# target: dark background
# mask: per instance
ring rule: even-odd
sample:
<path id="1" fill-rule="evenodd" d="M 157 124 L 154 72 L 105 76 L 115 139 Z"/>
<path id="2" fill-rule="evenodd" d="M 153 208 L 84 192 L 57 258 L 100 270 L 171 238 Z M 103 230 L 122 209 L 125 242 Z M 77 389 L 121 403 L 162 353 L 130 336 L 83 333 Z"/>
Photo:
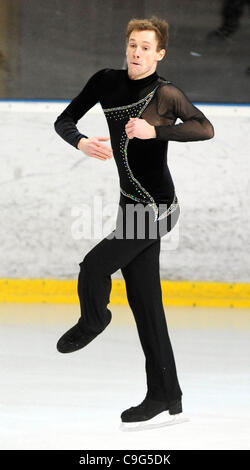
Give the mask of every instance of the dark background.
<path id="1" fill-rule="evenodd" d="M 192 101 L 227 103 L 250 103 L 250 74 L 246 72 L 250 64 L 250 2 L 245 0 L 235 32 L 225 39 L 207 40 L 207 34 L 223 24 L 222 10 L 225 0 L 128 0 L 122 1 L 116 0 L 0 0 L 0 98 L 23 99 L 71 99 L 78 94 L 90 76 L 98 70 L 105 67 L 116 68 L 125 68 L 126 26 L 131 17 L 148 18 L 154 14 L 167 20 L 169 24 L 169 43 L 166 56 L 156 69 L 159 74 L 183 89 Z"/>

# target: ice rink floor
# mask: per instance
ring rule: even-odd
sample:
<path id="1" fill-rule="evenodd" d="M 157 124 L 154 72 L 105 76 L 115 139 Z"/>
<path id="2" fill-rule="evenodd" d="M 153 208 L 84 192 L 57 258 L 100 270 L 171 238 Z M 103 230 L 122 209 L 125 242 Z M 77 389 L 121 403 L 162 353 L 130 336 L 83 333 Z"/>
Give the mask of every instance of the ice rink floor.
<path id="1" fill-rule="evenodd" d="M 146 393 L 145 359 L 139 340 L 133 315 L 128 306 L 109 305 L 113 318 L 106 330 L 85 348 L 70 354 L 60 354 L 55 347 L 60 336 L 78 321 L 80 309 L 78 305 L 42 304 L 6 304 L 0 304 L 1 331 L 0 418 L 0 449 L 126 449 L 250 449 L 250 309 L 181 307 L 165 307 L 166 317 L 175 358 L 178 376 L 183 395 L 183 414 L 189 418 L 189 422 L 157 429 L 134 432 L 123 432 L 119 429 L 121 412 L 128 407 L 141 403 Z"/>

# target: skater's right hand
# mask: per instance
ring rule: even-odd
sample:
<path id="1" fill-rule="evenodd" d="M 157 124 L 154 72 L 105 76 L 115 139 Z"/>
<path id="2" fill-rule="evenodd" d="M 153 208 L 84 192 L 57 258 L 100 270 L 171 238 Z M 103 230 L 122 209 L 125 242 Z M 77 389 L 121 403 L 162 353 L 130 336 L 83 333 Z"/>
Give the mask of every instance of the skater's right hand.
<path id="1" fill-rule="evenodd" d="M 91 157 L 97 158 L 102 160 L 106 160 L 112 158 L 113 155 L 112 148 L 106 145 L 101 143 L 101 141 L 109 140 L 111 138 L 107 137 L 93 137 L 89 138 L 81 138 L 79 141 L 77 146 L 79 150 L 83 151 L 86 154 Z"/>

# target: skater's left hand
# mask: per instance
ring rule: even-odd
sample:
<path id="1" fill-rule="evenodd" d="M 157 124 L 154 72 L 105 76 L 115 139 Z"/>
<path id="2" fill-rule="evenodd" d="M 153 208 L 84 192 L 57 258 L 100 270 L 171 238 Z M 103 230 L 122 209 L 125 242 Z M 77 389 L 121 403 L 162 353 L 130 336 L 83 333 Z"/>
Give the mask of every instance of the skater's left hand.
<path id="1" fill-rule="evenodd" d="M 128 137 L 130 138 L 128 139 L 132 139 L 135 137 L 142 139 L 146 139 L 155 138 L 156 136 L 155 130 L 154 126 L 150 125 L 146 120 L 138 118 L 131 118 L 130 116 L 130 119 L 126 125 L 125 124 L 125 129 Z"/>

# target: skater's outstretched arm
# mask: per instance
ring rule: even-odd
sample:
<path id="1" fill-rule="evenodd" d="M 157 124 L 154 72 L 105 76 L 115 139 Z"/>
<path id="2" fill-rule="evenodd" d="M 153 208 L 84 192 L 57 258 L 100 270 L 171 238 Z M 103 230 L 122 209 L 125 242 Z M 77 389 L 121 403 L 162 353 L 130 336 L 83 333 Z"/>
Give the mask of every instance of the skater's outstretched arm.
<path id="1" fill-rule="evenodd" d="M 179 118 L 184 122 L 177 124 L 172 123 L 168 125 L 155 125 L 155 138 L 160 140 L 185 141 L 194 141 L 210 139 L 214 136 L 214 129 L 212 124 L 198 108 L 194 106 L 182 90 L 173 84 L 162 85 L 159 89 L 158 104 L 161 115 L 174 121 Z"/>

